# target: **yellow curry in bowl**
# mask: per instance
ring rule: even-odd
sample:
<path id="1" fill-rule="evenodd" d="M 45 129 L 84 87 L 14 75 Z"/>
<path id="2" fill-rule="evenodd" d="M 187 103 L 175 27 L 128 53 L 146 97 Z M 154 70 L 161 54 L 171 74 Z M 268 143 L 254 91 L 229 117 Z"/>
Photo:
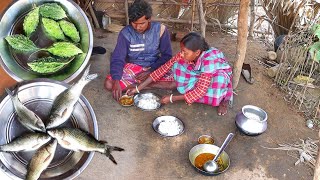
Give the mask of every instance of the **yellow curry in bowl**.
<path id="1" fill-rule="evenodd" d="M 194 163 L 195 167 L 201 170 L 205 170 L 203 168 L 203 166 L 207 161 L 212 160 L 214 159 L 215 155 L 211 153 L 201 153 L 203 154 L 199 154 L 195 159 L 195 162 Z M 222 172 L 225 168 L 223 166 L 223 162 L 221 158 L 219 157 L 218 156 L 217 163 L 219 168 L 219 172 Z"/>
<path id="2" fill-rule="evenodd" d="M 120 97 L 119 102 L 122 106 L 131 106 L 135 103 L 134 102 L 133 96 L 123 95 L 124 96 Z"/>

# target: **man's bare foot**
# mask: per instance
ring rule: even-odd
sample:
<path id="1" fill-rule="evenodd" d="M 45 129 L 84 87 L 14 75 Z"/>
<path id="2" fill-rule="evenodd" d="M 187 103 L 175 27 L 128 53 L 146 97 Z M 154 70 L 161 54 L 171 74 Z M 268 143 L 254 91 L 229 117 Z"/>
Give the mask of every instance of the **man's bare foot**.
<path id="1" fill-rule="evenodd" d="M 225 116 L 223 115 L 227 114 L 228 108 L 228 101 L 223 101 L 225 100 L 221 101 L 221 102 L 218 108 L 218 115 L 221 116 Z"/>

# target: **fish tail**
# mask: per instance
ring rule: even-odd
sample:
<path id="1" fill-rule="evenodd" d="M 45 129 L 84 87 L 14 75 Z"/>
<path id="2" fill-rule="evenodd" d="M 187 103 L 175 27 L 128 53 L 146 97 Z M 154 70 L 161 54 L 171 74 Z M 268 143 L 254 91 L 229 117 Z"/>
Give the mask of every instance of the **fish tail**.
<path id="1" fill-rule="evenodd" d="M 113 151 L 124 151 L 124 149 L 119 147 L 113 146 L 112 146 L 105 144 L 105 154 L 114 164 L 118 164 L 117 163 L 111 153 Z"/>
<path id="2" fill-rule="evenodd" d="M 10 90 L 7 88 L 5 88 L 5 90 L 10 97 L 13 97 L 14 95 L 14 93 Z"/>
<path id="3" fill-rule="evenodd" d="M 97 77 L 99 76 L 96 74 L 89 74 L 90 69 L 91 65 L 90 63 L 89 65 L 82 76 L 80 81 L 81 81 L 82 84 L 85 85 L 91 81 L 92 80 L 96 78 Z"/>
<path id="4" fill-rule="evenodd" d="M 13 91 L 9 90 L 11 89 L 5 88 L 5 90 L 10 97 L 17 97 L 17 96 L 19 89 L 20 84 L 18 83 L 17 82 L 16 86 L 15 86 Z"/>

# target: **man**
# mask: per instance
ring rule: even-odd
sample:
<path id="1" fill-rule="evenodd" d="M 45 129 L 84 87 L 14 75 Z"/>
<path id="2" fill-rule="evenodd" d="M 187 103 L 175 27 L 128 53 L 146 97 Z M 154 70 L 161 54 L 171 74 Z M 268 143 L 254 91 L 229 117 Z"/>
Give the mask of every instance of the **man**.
<path id="1" fill-rule="evenodd" d="M 117 100 L 121 97 L 123 91 L 126 91 L 127 89 L 144 80 L 149 76 L 149 74 L 168 61 L 172 56 L 172 51 L 170 41 L 170 35 L 166 27 L 158 22 L 151 22 L 152 10 L 150 5 L 143 0 L 136 0 L 129 8 L 129 20 L 130 24 L 123 28 L 119 34 L 116 46 L 112 54 L 110 65 L 110 75 L 107 76 L 105 82 L 105 88 L 113 93 L 113 98 Z M 173 77 L 169 75 L 161 80 L 165 81 L 173 81 Z"/>

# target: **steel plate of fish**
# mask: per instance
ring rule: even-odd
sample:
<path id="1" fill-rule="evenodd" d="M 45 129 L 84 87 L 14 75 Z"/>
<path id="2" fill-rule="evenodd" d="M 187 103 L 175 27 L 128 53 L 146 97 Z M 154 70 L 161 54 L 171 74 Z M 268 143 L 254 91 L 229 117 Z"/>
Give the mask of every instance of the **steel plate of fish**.
<path id="1" fill-rule="evenodd" d="M 37 150 L 39 144 L 46 140 L 45 138 L 36 140 L 32 137 L 37 135 L 25 135 L 32 132 L 20 123 L 12 101 L 10 95 L 5 95 L 0 98 L 0 144 L 3 151 L 13 151 L 11 152 L 0 152 L 0 170 L 12 179 L 17 180 L 25 179 L 27 172 L 27 168 L 28 164 Z M 70 87 L 68 84 L 50 79 L 34 79 L 36 80 L 23 81 L 20 85 L 17 93 L 20 101 L 27 108 L 36 114 L 43 120 L 45 125 L 54 101 L 59 94 Z M 92 152 L 75 152 L 64 148 L 59 145 L 58 144 L 53 158 L 47 169 L 41 174 L 41 179 L 72 179 L 79 175 L 87 166 L 93 157 L 94 153 Z M 84 96 L 81 94 L 74 106 L 74 109 L 69 119 L 60 127 L 79 128 L 91 134 L 94 138 L 98 139 L 98 128 L 95 114 L 90 104 Z M 23 142 L 28 141 L 35 144 L 34 149 L 28 150 L 31 147 L 26 144 L 21 145 L 18 149 L 24 151 L 15 152 L 15 150 L 19 147 L 15 146 L 18 140 Z"/>

